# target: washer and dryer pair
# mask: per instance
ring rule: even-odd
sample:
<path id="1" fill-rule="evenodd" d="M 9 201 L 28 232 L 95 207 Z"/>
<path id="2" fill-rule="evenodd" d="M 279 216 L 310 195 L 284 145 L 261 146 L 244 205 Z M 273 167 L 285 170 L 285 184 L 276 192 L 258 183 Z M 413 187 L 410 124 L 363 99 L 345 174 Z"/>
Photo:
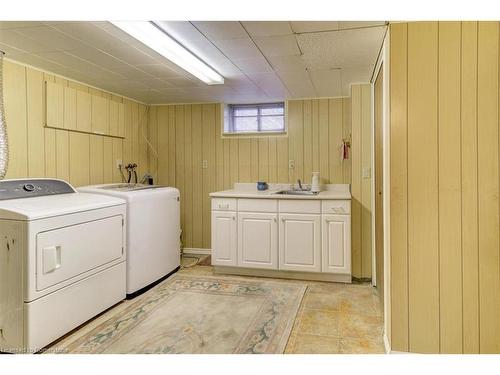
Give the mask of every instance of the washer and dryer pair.
<path id="1" fill-rule="evenodd" d="M 0 352 L 35 352 L 126 297 L 134 295 L 178 269 L 180 261 L 179 250 L 179 193 L 177 189 L 156 186 L 119 184 L 92 186 L 76 190 L 66 182 L 54 179 L 0 180 Z"/>

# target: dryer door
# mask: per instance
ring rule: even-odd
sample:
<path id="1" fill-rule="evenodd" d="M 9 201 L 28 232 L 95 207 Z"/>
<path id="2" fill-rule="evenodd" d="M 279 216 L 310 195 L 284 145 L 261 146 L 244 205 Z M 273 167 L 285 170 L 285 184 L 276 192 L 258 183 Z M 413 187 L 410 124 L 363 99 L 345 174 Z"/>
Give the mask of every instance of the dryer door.
<path id="1" fill-rule="evenodd" d="M 40 291 L 111 262 L 122 257 L 123 248 L 122 225 L 122 216 L 118 215 L 102 219 L 42 232 L 37 234 L 36 269 L 36 290 Z"/>

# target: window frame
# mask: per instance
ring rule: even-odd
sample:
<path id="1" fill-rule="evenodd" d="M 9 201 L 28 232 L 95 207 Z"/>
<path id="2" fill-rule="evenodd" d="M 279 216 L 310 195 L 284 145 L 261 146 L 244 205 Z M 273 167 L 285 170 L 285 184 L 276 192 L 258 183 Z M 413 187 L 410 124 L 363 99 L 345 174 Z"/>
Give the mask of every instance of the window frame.
<path id="1" fill-rule="evenodd" d="M 223 136 L 251 136 L 282 135 L 286 135 L 287 131 L 287 105 L 286 101 L 281 102 L 258 103 L 228 104 L 224 105 L 224 120 L 222 125 L 223 129 Z M 235 116 L 242 118 L 249 117 L 253 118 L 257 117 L 257 129 L 249 131 L 239 131 L 234 129 L 234 109 L 242 108 L 257 109 L 257 115 L 239 116 Z M 267 130 L 262 130 L 262 118 L 269 117 L 277 117 L 282 116 L 283 118 L 283 128 L 279 129 Z M 280 107 L 284 110 L 282 115 L 263 115 L 261 110 L 268 108 L 276 108 Z"/>

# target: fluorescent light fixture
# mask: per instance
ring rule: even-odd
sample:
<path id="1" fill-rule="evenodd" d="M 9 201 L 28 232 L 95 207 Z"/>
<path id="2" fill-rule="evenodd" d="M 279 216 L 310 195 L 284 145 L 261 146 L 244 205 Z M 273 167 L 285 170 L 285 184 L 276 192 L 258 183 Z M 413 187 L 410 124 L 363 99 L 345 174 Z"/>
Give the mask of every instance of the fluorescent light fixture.
<path id="1" fill-rule="evenodd" d="M 119 21 L 115 22 L 111 21 L 111 23 L 155 51 L 185 70 L 209 85 L 224 84 L 224 78 L 212 68 L 180 44 L 157 25 L 153 22 L 149 21 Z"/>

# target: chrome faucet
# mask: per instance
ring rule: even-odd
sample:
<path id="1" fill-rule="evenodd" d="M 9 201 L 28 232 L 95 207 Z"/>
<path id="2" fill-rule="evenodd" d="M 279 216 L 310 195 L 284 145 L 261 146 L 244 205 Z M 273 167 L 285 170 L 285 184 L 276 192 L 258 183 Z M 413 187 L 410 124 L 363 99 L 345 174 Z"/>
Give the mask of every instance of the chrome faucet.
<path id="1" fill-rule="evenodd" d="M 302 186 L 301 181 L 300 179 L 297 180 L 299 187 L 299 188 L 301 191 L 304 190 Z"/>

